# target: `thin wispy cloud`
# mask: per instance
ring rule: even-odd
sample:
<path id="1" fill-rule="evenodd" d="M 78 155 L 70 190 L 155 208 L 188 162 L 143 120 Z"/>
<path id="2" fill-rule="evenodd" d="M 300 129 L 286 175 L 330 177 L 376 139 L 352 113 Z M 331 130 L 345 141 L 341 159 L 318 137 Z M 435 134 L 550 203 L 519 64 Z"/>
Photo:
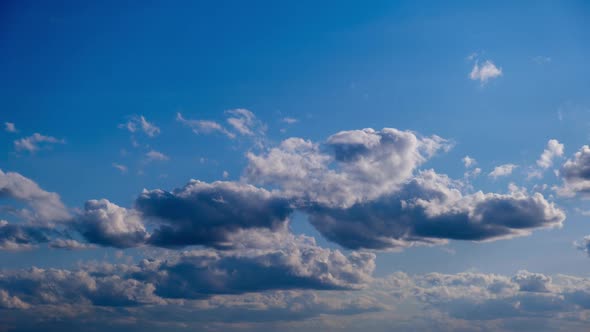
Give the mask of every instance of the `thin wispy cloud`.
<path id="1" fill-rule="evenodd" d="M 37 133 L 34 133 L 33 135 L 19 139 L 14 141 L 14 146 L 15 150 L 20 151 L 27 151 L 33 153 L 38 151 L 44 148 L 48 148 L 55 144 L 65 144 L 65 140 L 56 138 L 52 136 L 48 136 Z"/>

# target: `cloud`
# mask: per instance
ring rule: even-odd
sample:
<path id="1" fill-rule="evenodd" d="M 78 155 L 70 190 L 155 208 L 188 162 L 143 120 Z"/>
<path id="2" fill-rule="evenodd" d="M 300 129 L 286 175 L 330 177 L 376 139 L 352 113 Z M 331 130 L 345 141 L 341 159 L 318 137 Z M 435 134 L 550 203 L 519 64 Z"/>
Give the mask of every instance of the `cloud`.
<path id="1" fill-rule="evenodd" d="M 545 56 L 534 56 L 532 59 L 535 63 L 540 65 L 545 64 L 547 64 L 551 62 L 552 61 L 551 57 Z"/>
<path id="2" fill-rule="evenodd" d="M 195 134 L 209 134 L 217 132 L 221 133 L 225 135 L 230 138 L 234 138 L 237 136 L 230 132 L 217 122 L 205 120 L 190 120 L 183 117 L 181 113 L 177 113 L 176 120 L 186 126 L 192 129 Z"/>
<path id="3" fill-rule="evenodd" d="M 90 243 L 119 248 L 125 248 L 138 246 L 143 244 L 148 239 L 148 234 L 139 214 L 134 210 L 121 207 L 105 199 L 99 200 L 91 200 L 86 202 L 84 209 L 77 217 L 73 227 Z"/>
<path id="4" fill-rule="evenodd" d="M 65 140 L 56 138 L 51 136 L 45 136 L 38 133 L 34 133 L 33 135 L 19 139 L 14 141 L 14 146 L 17 151 L 27 151 L 31 153 L 35 152 L 39 150 L 44 146 L 48 146 L 51 144 L 65 144 Z"/>
<path id="5" fill-rule="evenodd" d="M 564 145 L 560 143 L 557 139 L 552 139 L 548 141 L 547 146 L 537 161 L 537 165 L 543 169 L 547 169 L 553 165 L 553 160 L 557 157 L 561 157 L 564 152 Z"/>
<path id="6" fill-rule="evenodd" d="M 128 169 L 127 166 L 121 164 L 113 163 L 112 162 L 112 166 L 118 170 L 122 173 L 127 173 Z"/>
<path id="7" fill-rule="evenodd" d="M 227 120 L 228 124 L 234 128 L 239 134 L 246 136 L 253 136 L 257 133 L 259 134 L 263 134 L 265 130 L 265 126 L 261 122 L 257 120 L 254 114 L 250 111 L 246 109 L 235 109 L 224 112 L 230 116 Z"/>
<path id="8" fill-rule="evenodd" d="M 480 67 L 479 61 L 476 61 L 469 76 L 471 80 L 479 80 L 481 84 L 485 84 L 491 79 L 496 78 L 502 75 L 502 69 L 495 66 L 495 64 L 489 60 L 486 60 Z"/>
<path id="9" fill-rule="evenodd" d="M 475 159 L 468 156 L 464 156 L 466 157 L 462 158 L 462 161 L 465 167 L 465 168 L 469 168 L 477 164 L 477 161 Z"/>
<path id="10" fill-rule="evenodd" d="M 191 245 L 204 245 L 221 247 L 232 245 L 227 243 L 228 235 L 240 229 L 257 228 L 277 229 L 285 226 L 288 217 L 292 211 L 290 204 L 286 199 L 274 196 L 270 191 L 249 185 L 231 182 L 215 182 L 211 184 L 199 181 L 193 180 L 184 187 L 170 192 L 158 189 L 149 191 L 144 191 L 136 201 L 136 208 L 145 218 L 155 218 L 157 227 L 148 241 L 155 246 L 176 247 Z"/>
<path id="11" fill-rule="evenodd" d="M 29 225 L 17 224 L 11 224 L 4 220 L 0 220 L 0 250 L 17 250 L 30 249 L 35 245 L 41 243 L 48 242 L 49 240 L 48 232 L 47 228 Z"/>
<path id="12" fill-rule="evenodd" d="M 564 196 L 573 196 L 577 194 L 587 195 L 590 191 L 590 148 L 587 144 L 581 147 L 579 151 L 575 153 L 573 157 L 567 160 L 561 167 L 558 174 L 562 178 L 563 182 L 562 187 L 557 187 L 555 188 L 558 194 Z"/>
<path id="13" fill-rule="evenodd" d="M 281 119 L 281 122 L 288 124 L 294 124 L 298 122 L 299 120 L 295 118 L 289 117 L 285 117 Z"/>
<path id="14" fill-rule="evenodd" d="M 276 147 L 261 155 L 247 153 L 249 163 L 245 173 L 245 179 L 256 184 L 280 186 L 284 194 L 288 196 L 329 205 L 346 207 L 359 202 L 373 199 L 381 195 L 395 191 L 412 176 L 413 171 L 438 151 L 450 148 L 449 142 L 437 136 L 421 137 L 412 132 L 388 128 L 378 131 L 368 128 L 361 130 L 343 131 L 329 137 L 326 143 L 320 144 L 299 138 L 289 138 Z"/>
<path id="15" fill-rule="evenodd" d="M 148 159 L 148 161 L 165 161 L 169 160 L 169 157 L 162 153 L 154 150 L 151 150 L 145 154 Z"/>
<path id="16" fill-rule="evenodd" d="M 70 215 L 60 198 L 58 194 L 46 191 L 41 188 L 33 181 L 16 172 L 4 172 L 0 169 L 0 198 L 9 198 L 26 204 L 29 208 L 14 208 L 3 207 L 3 209 L 9 211 L 13 214 L 27 221 L 45 225 L 69 219 Z"/>
<path id="17" fill-rule="evenodd" d="M 58 249 L 75 250 L 86 249 L 95 248 L 97 247 L 91 244 L 83 243 L 82 243 L 76 240 L 70 239 L 63 239 L 59 238 L 50 242 L 49 245 L 50 248 Z"/>
<path id="18" fill-rule="evenodd" d="M 14 123 L 8 122 L 6 122 L 4 123 L 5 127 L 5 131 L 7 132 L 14 133 L 18 132 Z"/>
<path id="19" fill-rule="evenodd" d="M 358 203 L 348 208 L 339 208 L 327 207 L 321 204 L 314 204 L 304 209 L 310 216 L 310 221 L 323 236 L 345 247 L 353 249 L 365 248 L 370 249 L 396 249 L 418 244 L 428 245 L 445 243 L 450 239 L 460 240 L 487 241 L 526 235 L 536 228 L 560 227 L 566 217 L 564 213 L 538 193 L 531 195 L 519 191 L 503 194 L 477 192 L 473 194 L 462 195 L 459 184 L 446 177 L 429 170 L 421 173 L 398 191 L 371 201 Z"/>
<path id="20" fill-rule="evenodd" d="M 123 128 L 127 129 L 130 133 L 142 132 L 149 137 L 154 137 L 160 134 L 160 128 L 154 124 L 147 121 L 143 115 L 139 116 L 133 116 L 124 124 L 119 125 L 119 128 Z"/>
<path id="21" fill-rule="evenodd" d="M 495 179 L 499 177 L 507 176 L 512 174 L 513 170 L 518 167 L 517 165 L 513 164 L 504 164 L 502 165 L 496 166 L 493 171 L 487 175 Z"/>

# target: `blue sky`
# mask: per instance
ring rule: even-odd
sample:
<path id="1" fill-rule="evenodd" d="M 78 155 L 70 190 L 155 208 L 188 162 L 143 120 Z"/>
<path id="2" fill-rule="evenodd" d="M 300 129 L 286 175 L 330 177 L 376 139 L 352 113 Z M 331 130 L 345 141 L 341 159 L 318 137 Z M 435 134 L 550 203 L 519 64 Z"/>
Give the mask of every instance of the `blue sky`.
<path id="1" fill-rule="evenodd" d="M 590 270 L 587 233 L 590 150 L 585 152 L 590 126 L 589 6 L 584 1 L 484 2 L 377 1 L 275 2 L 268 1 L 83 3 L 65 0 L 57 3 L 3 2 L 0 12 L 0 146 L 0 266 L 0 312 L 13 319 L 0 319 L 0 326 L 16 331 L 74 328 L 101 329 L 105 322 L 134 319 L 137 331 L 156 322 L 163 330 L 204 329 L 356 330 L 361 328 L 409 330 L 456 329 L 476 330 L 559 329 L 544 321 L 590 310 Z M 196 264 L 237 277 L 222 286 L 205 283 L 201 269 L 177 275 L 187 286 L 176 290 L 171 275 Z M 75 276 L 86 273 L 101 289 L 75 294 L 61 289 L 54 272 Z M 475 284 L 468 290 L 449 287 L 449 293 L 467 293 L 464 297 L 442 296 L 429 272 Z M 330 275 L 272 258 L 278 252 L 294 259 L 308 249 Z M 56 285 L 53 303 L 42 296 L 42 286 L 26 288 L 16 281 L 33 279 Z M 143 296 L 119 293 L 110 283 L 115 276 L 142 288 Z M 51 306 L 76 304 L 81 297 L 88 311 L 72 311 L 73 323 Z M 213 317 L 235 316 L 235 323 L 189 318 L 207 304 Z M 256 280 L 259 264 L 282 277 L 285 283 Z M 505 283 L 512 293 L 496 293 L 474 279 Z M 461 316 L 451 309 L 469 303 L 485 309 Z M 586 330 L 590 322 L 579 317 L 566 322 L 571 330 Z M 564 300 L 550 309 L 540 300 L 551 296 Z M 142 263 L 145 258 L 157 262 L 160 277 Z M 80 326 L 87 312 L 96 312 L 94 324 Z M 415 294 L 429 292 L 439 297 L 427 301 Z M 298 303 L 306 310 L 278 310 Z M 153 322 L 152 312 L 160 312 L 163 321 Z M 269 299 L 290 304 L 273 308 Z M 51 327 L 42 317 L 58 317 Z M 475 160 L 470 166 L 463 162 L 467 155 Z M 346 297 L 363 299 L 343 304 Z M 347 268 L 363 272 L 349 276 Z M 397 298 L 383 294 L 405 294 Z"/>

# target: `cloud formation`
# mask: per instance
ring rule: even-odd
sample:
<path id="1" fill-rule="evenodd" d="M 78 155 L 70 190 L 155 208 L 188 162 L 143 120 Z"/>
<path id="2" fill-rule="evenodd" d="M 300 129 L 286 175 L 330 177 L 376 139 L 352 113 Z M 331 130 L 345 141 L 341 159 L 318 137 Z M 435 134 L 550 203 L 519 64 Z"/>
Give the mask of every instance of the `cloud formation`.
<path id="1" fill-rule="evenodd" d="M 495 179 L 499 177 L 502 177 L 507 176 L 512 174 L 513 170 L 517 168 L 518 166 L 519 165 L 511 164 L 504 164 L 502 165 L 496 166 L 493 171 L 487 175 Z"/>
<path id="2" fill-rule="evenodd" d="M 497 67 L 491 60 L 487 60 L 482 64 L 480 65 L 479 61 L 476 61 L 469 75 L 471 80 L 479 80 L 482 85 L 487 83 L 491 79 L 499 77 L 503 74 L 502 69 Z"/>
<path id="3" fill-rule="evenodd" d="M 586 195 L 590 192 L 590 148 L 587 144 L 581 147 L 579 151 L 575 153 L 573 157 L 567 160 L 561 167 L 559 171 L 559 175 L 563 181 L 562 187 L 555 188 L 558 194 L 564 196 L 573 196 L 577 194 Z"/>
<path id="4" fill-rule="evenodd" d="M 52 144 L 65 144 L 65 140 L 56 138 L 51 136 L 46 136 L 38 133 L 34 133 L 33 135 L 19 139 L 14 141 L 15 150 L 20 151 L 27 151 L 33 153 L 40 150 L 41 148 L 50 146 Z"/>
<path id="5" fill-rule="evenodd" d="M 562 156 L 564 152 L 564 145 L 560 143 L 557 139 L 552 139 L 548 141 L 547 146 L 537 161 L 536 164 L 543 169 L 547 169 L 553 165 L 553 160 L 558 157 Z"/>
<path id="6" fill-rule="evenodd" d="M 128 121 L 124 124 L 122 124 L 118 127 L 127 129 L 130 133 L 142 132 L 149 137 L 154 137 L 160 134 L 160 128 L 153 123 L 147 121 L 145 117 L 142 115 L 140 116 L 134 116 L 130 117 Z"/>

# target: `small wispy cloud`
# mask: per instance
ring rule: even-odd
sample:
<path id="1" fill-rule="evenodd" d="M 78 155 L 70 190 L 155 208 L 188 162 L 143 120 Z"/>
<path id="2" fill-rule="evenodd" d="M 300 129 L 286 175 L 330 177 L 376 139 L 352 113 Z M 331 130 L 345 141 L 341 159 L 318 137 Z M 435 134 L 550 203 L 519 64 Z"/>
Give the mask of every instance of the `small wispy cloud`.
<path id="1" fill-rule="evenodd" d="M 14 146 L 17 151 L 27 151 L 32 153 L 37 151 L 41 149 L 43 145 L 47 146 L 53 144 L 64 144 L 66 140 L 57 138 L 50 136 L 46 136 L 38 133 L 34 133 L 33 135 L 19 139 L 14 141 Z"/>
<path id="2" fill-rule="evenodd" d="M 155 124 L 148 121 L 146 119 L 143 115 L 139 116 L 132 116 L 126 123 L 119 125 L 119 128 L 123 128 L 128 130 L 129 132 L 134 133 L 141 131 L 145 134 L 150 137 L 154 137 L 161 133 L 160 128 L 155 125 Z"/>
<path id="3" fill-rule="evenodd" d="M 146 153 L 146 157 L 148 158 L 148 161 L 165 161 L 169 160 L 169 157 L 162 153 L 154 150 L 152 150 Z"/>
<path id="4" fill-rule="evenodd" d="M 127 173 L 128 169 L 127 166 L 121 164 L 113 163 L 112 162 L 112 166 L 117 169 L 122 173 Z"/>
<path id="5" fill-rule="evenodd" d="M 543 64 L 547 64 L 551 62 L 552 61 L 551 57 L 546 56 L 542 56 L 538 55 L 540 56 L 534 56 L 532 59 L 532 61 L 539 65 Z"/>
<path id="6" fill-rule="evenodd" d="M 235 138 L 235 134 L 231 133 L 220 124 L 214 121 L 206 120 L 196 120 L 188 119 L 184 118 L 181 113 L 177 113 L 176 120 L 186 126 L 192 129 L 195 134 L 209 134 L 217 132 L 225 135 L 230 138 Z"/>
<path id="7" fill-rule="evenodd" d="M 281 119 L 281 122 L 288 124 L 293 124 L 299 122 L 299 120 L 295 118 L 289 117 L 285 117 Z"/>
<path id="8" fill-rule="evenodd" d="M 7 132 L 14 133 L 18 132 L 14 123 L 9 122 L 5 122 L 5 131 Z"/>
<path id="9" fill-rule="evenodd" d="M 497 166 L 496 166 L 493 171 L 487 175 L 495 179 L 499 177 L 507 176 L 511 174 L 512 174 L 513 170 L 517 168 L 518 166 L 519 165 L 511 164 L 505 164 Z"/>

